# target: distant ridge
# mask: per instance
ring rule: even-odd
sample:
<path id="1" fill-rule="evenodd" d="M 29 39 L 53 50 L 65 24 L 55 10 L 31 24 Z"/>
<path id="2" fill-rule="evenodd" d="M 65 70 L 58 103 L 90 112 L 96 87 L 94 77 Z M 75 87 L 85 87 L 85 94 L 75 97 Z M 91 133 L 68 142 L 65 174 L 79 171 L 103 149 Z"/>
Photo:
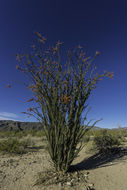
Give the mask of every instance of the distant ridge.
<path id="1" fill-rule="evenodd" d="M 43 129 L 43 127 L 41 123 L 37 122 L 23 122 L 8 120 L 0 120 L 0 131 L 17 131 L 32 130 L 39 130 Z"/>
<path id="2" fill-rule="evenodd" d="M 0 131 L 18 131 L 33 130 L 42 130 L 43 128 L 42 124 L 38 122 L 24 122 L 9 120 L 0 120 Z M 103 128 L 97 127 L 96 126 L 91 129 L 93 130 L 99 130 Z"/>
<path id="3" fill-rule="evenodd" d="M 38 122 L 24 122 L 9 120 L 0 120 L 0 131 L 17 131 L 32 130 L 42 130 L 43 128 L 42 124 Z M 101 130 L 105 129 L 110 130 L 118 130 L 119 128 L 113 128 L 111 129 L 107 128 L 103 128 L 95 126 L 96 127 L 94 127 L 90 130 Z M 126 130 L 127 130 L 127 127 L 119 127 L 121 128 L 119 129 Z"/>

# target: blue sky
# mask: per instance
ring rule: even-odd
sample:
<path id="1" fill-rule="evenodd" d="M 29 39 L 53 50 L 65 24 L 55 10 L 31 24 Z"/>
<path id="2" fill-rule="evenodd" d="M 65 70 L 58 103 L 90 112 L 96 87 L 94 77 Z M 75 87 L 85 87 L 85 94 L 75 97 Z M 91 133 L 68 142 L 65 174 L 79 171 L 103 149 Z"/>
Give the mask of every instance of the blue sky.
<path id="1" fill-rule="evenodd" d="M 88 1 L 82 0 L 37 0 L 10 0 L 1 0 L 0 3 L 0 119 L 10 119 L 24 121 L 34 121 L 34 119 L 29 119 L 20 113 L 30 107 L 26 101 L 31 95 L 29 91 L 25 89 L 23 85 L 19 83 L 24 82 L 24 76 L 15 69 L 17 63 L 15 57 L 15 53 L 29 53 L 34 39 L 34 32 L 37 31 L 42 33 L 47 39 L 49 44 L 53 44 L 59 40 L 63 42 L 63 51 L 69 48 L 71 49 L 79 44 L 84 47 L 88 55 L 94 55 L 96 50 L 97 50 L 102 54 L 95 60 L 97 68 L 101 71 L 106 70 L 114 72 L 114 79 L 105 79 L 99 83 L 96 89 L 92 93 L 88 102 L 91 107 L 88 118 L 97 120 L 103 117 L 103 121 L 99 122 L 98 126 L 103 127 L 114 128 L 119 126 L 127 126 L 127 89 L 126 85 L 127 81 L 127 13 L 127 2 L 122 0 L 120 1 L 109 0 L 111 1 L 92 0 Z M 14 81 L 20 81 L 10 89 L 5 88 L 7 84 Z"/>

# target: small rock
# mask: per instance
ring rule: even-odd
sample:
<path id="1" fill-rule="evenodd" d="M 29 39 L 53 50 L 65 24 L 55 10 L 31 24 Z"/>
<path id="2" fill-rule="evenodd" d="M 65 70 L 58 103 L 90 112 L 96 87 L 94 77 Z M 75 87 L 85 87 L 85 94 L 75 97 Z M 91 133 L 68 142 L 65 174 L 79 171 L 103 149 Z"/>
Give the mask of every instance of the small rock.
<path id="1" fill-rule="evenodd" d="M 69 186 L 72 186 L 72 183 L 70 182 L 65 183 Z"/>
<path id="2" fill-rule="evenodd" d="M 74 182 L 74 179 L 71 179 L 71 183 Z"/>
<path id="3" fill-rule="evenodd" d="M 56 180 L 59 178 L 57 176 L 53 178 Z"/>
<path id="4" fill-rule="evenodd" d="M 90 190 L 94 190 L 94 184 L 89 184 L 88 186 Z"/>
<path id="5" fill-rule="evenodd" d="M 85 179 L 88 179 L 88 175 L 86 174 L 84 175 Z"/>

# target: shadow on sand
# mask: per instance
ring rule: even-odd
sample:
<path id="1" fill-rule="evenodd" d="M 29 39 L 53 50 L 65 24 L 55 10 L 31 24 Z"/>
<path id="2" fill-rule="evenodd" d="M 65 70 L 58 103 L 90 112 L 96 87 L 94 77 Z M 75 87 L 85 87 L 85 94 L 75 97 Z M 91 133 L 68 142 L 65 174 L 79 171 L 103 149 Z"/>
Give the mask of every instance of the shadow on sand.
<path id="1" fill-rule="evenodd" d="M 103 154 L 97 153 L 86 159 L 85 159 L 79 163 L 75 165 L 72 165 L 70 169 L 71 170 L 81 171 L 84 170 L 97 169 L 95 168 L 110 166 L 116 164 L 120 160 L 124 161 L 127 160 L 127 156 L 125 159 L 125 157 L 127 154 L 127 147 L 125 148 L 126 147 L 122 148 L 121 148 L 115 152 L 111 154 L 112 153 L 108 154 Z"/>

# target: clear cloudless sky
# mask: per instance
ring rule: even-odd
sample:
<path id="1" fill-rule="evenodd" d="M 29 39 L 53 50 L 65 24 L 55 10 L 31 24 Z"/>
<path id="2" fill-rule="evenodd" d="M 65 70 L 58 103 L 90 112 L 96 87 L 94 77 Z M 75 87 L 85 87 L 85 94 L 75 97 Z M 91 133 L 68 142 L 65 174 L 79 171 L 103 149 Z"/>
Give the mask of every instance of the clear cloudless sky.
<path id="1" fill-rule="evenodd" d="M 20 82 L 24 81 L 24 76 L 20 72 L 16 70 L 16 64 L 15 53 L 30 53 L 30 47 L 34 39 L 34 32 L 36 31 L 42 33 L 47 38 L 48 44 L 53 44 L 59 40 L 63 42 L 63 50 L 70 49 L 79 45 L 83 46 L 88 55 L 93 56 L 97 50 L 102 54 L 96 58 L 96 65 L 99 71 L 107 70 L 113 72 L 114 72 L 114 79 L 108 79 L 106 78 L 98 84 L 97 88 L 93 91 L 88 101 L 89 105 L 91 108 L 88 118 L 97 120 L 103 118 L 97 125 L 101 127 L 114 128 L 119 126 L 127 126 L 127 1 L 121 0 L 95 0 L 41 0 L 0 0 L 0 120 L 4 119 L 8 119 L 24 121 L 35 121 L 34 118 L 29 119 L 20 112 L 25 111 L 30 106 L 26 102 L 31 95 Z M 6 89 L 6 85 L 14 81 L 19 81 L 19 84 L 14 85 L 11 89 Z"/>

